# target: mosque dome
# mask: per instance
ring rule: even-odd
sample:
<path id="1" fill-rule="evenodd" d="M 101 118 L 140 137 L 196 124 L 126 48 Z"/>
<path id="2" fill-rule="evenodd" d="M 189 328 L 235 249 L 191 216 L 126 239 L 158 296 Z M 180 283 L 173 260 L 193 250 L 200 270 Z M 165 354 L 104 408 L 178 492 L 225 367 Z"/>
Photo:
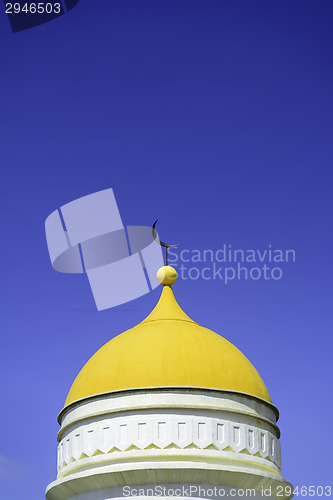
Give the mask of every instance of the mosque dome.
<path id="1" fill-rule="evenodd" d="M 94 396 L 123 390 L 165 388 L 196 388 L 235 392 L 249 395 L 271 402 L 269 393 L 258 372 L 246 357 L 235 346 L 218 334 L 201 326 L 188 317 L 176 301 L 171 286 L 176 280 L 177 274 L 173 268 L 166 266 L 159 270 L 157 277 L 164 286 L 159 302 L 147 318 L 135 327 L 113 338 L 95 353 L 78 374 L 67 396 L 65 407 L 77 401 Z"/>
<path id="2" fill-rule="evenodd" d="M 168 498 L 170 485 L 176 488 L 172 494 L 184 500 L 189 494 L 178 494 L 190 485 L 198 485 L 205 490 L 197 490 L 194 496 L 209 500 L 221 496 L 243 497 L 247 489 L 258 498 L 282 498 L 289 500 L 293 495 L 292 486 L 281 474 L 280 432 L 277 425 L 278 411 L 272 404 L 266 387 L 255 368 L 237 348 L 218 334 L 201 326 L 188 317 L 176 302 L 171 287 L 177 279 L 177 271 L 165 265 L 157 273 L 157 279 L 164 286 L 159 302 L 147 318 L 135 327 L 115 337 L 94 354 L 75 379 L 59 417 L 57 479 L 47 486 L 46 500 L 117 500 L 128 495 L 133 500 L 139 495 Z M 212 496 L 213 487 L 222 488 Z"/>

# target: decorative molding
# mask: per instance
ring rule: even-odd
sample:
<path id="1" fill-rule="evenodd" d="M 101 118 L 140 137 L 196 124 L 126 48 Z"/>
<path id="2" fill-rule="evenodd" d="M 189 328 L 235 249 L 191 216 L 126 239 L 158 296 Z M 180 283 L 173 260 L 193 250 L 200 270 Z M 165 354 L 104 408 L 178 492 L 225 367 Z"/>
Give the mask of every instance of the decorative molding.
<path id="1" fill-rule="evenodd" d="M 58 447 L 58 472 L 62 473 L 76 467 L 81 460 L 98 455 L 105 455 L 105 459 L 115 460 L 121 456 L 127 459 L 135 458 L 139 454 L 142 459 L 145 454 L 148 458 L 157 449 L 159 456 L 170 457 L 176 452 L 185 455 L 191 449 L 191 456 L 206 454 L 217 456 L 223 456 L 226 452 L 247 455 L 268 461 L 268 466 L 274 464 L 280 470 L 280 443 L 276 436 L 266 429 L 240 422 L 207 416 L 191 415 L 188 410 L 181 415 L 167 414 L 150 414 L 117 416 L 111 415 L 107 418 L 100 419 L 81 424 L 64 435 Z"/>
<path id="2" fill-rule="evenodd" d="M 184 409 L 199 409 L 217 411 L 227 411 L 254 416 L 268 422 L 276 428 L 278 435 L 280 430 L 276 426 L 278 411 L 272 404 L 249 395 L 227 391 L 220 391 L 195 388 L 157 388 L 155 389 L 142 389 L 114 392 L 87 398 L 72 404 L 61 411 L 58 418 L 61 428 L 59 432 L 59 440 L 66 429 L 74 422 L 99 415 L 129 411 L 135 411 L 139 413 L 144 410 L 151 409 L 179 408 Z"/>
<path id="3" fill-rule="evenodd" d="M 271 488 L 273 498 L 280 498 L 284 500 L 288 500 L 293 496 L 286 494 L 285 487 L 292 485 L 271 467 L 264 466 L 254 461 L 242 460 L 236 460 L 225 457 L 214 459 L 210 457 L 201 457 L 195 460 L 181 458 L 177 461 L 173 458 L 165 460 L 162 456 L 153 460 L 122 461 L 110 463 L 93 463 L 83 468 L 79 468 L 71 473 L 61 476 L 47 487 L 46 496 L 47 500 L 78 500 L 75 495 L 84 494 L 84 500 L 93 500 L 97 491 L 104 490 L 102 494 L 102 500 L 112 500 L 107 489 L 117 487 L 154 484 L 156 485 L 177 483 L 217 485 L 239 488 L 255 489 L 257 494 L 263 489 Z M 168 498 L 163 494 L 160 498 Z"/>
<path id="4" fill-rule="evenodd" d="M 280 474 L 280 455 L 279 430 L 276 425 L 278 412 L 271 404 L 243 394 L 194 388 L 157 388 L 100 395 L 74 403 L 62 411 L 59 417 L 61 428 L 58 434 L 58 478 L 48 486 L 46 494 L 48 500 L 76 499 L 95 498 L 95 492 L 103 490 L 101 500 L 111 500 L 105 489 L 129 485 L 184 483 L 194 483 L 253 488 L 259 492 L 262 487 L 275 489 L 290 485 Z"/>

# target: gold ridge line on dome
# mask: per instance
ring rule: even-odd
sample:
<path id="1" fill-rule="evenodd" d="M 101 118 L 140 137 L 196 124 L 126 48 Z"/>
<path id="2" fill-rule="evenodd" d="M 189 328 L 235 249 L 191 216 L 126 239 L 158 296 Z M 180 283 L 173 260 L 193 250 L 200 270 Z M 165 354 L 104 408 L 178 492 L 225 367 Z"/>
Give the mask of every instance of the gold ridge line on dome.
<path id="1" fill-rule="evenodd" d="M 65 406 L 88 397 L 123 390 L 175 387 L 211 389 L 244 393 L 271 402 L 271 398 L 265 385 L 258 372 L 250 362 L 235 346 L 218 334 L 194 322 L 179 306 L 169 283 L 171 270 L 173 274 L 171 285 L 175 282 L 177 276 L 176 271 L 165 267 L 161 269 L 162 276 L 160 281 L 164 284 L 160 299 L 151 313 L 139 324 L 112 339 L 97 351 L 84 366 L 76 378 L 67 396 Z"/>

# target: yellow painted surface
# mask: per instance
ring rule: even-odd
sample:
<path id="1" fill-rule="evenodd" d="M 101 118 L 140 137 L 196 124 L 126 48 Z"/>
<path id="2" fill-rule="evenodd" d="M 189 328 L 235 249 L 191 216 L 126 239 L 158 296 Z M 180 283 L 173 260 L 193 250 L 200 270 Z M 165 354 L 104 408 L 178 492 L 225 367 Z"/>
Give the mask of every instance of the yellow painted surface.
<path id="1" fill-rule="evenodd" d="M 156 275 L 158 282 L 163 285 L 173 285 L 176 281 L 178 276 L 176 271 L 173 267 L 169 266 L 162 266 L 158 271 Z"/>
<path id="2" fill-rule="evenodd" d="M 245 356 L 234 346 L 224 338 L 192 321 L 177 304 L 170 286 L 164 286 L 159 302 L 150 315 L 140 324 L 114 338 L 97 351 L 81 370 L 74 382 L 66 399 L 65 406 L 77 400 L 90 396 L 119 390 L 141 388 L 168 387 L 197 387 L 244 392 L 271 402 L 267 388 L 257 371 Z"/>

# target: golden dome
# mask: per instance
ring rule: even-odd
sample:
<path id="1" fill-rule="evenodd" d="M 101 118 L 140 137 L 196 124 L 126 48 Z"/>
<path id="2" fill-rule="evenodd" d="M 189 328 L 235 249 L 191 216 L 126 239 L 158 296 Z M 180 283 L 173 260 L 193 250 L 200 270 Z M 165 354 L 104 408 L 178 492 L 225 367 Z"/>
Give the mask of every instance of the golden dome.
<path id="1" fill-rule="evenodd" d="M 159 302 L 149 316 L 140 324 L 114 338 L 97 351 L 85 365 L 76 378 L 67 396 L 65 406 L 75 401 L 91 396 L 114 391 L 133 389 L 174 387 L 201 388 L 240 392 L 252 395 L 271 402 L 271 398 L 263 381 L 254 367 L 244 355 L 231 343 L 216 333 L 195 323 L 184 313 L 176 301 L 170 286 L 166 285 L 163 289 Z M 162 282 L 169 277 L 174 282 L 177 276 L 174 269 L 164 269 L 159 276 Z"/>

